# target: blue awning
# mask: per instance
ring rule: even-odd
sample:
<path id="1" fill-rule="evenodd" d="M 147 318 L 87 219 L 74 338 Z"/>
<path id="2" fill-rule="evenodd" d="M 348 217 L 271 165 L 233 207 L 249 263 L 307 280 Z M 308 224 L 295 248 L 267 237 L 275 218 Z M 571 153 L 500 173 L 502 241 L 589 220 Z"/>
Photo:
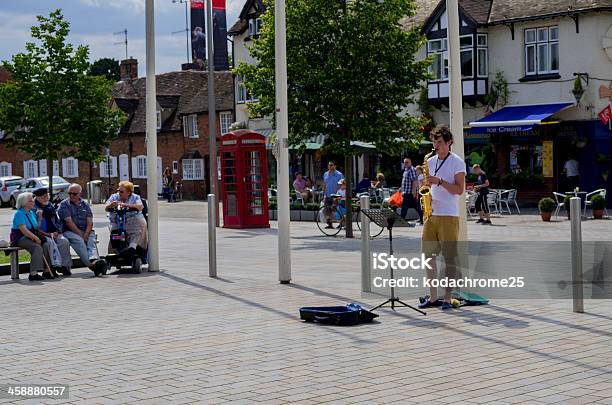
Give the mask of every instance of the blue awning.
<path id="1" fill-rule="evenodd" d="M 537 125 L 542 124 L 542 121 L 548 118 L 552 115 L 574 104 L 571 102 L 563 102 L 547 104 L 507 106 L 477 121 L 469 123 L 471 134 L 487 134 L 510 133 L 522 132 L 531 130 Z"/>

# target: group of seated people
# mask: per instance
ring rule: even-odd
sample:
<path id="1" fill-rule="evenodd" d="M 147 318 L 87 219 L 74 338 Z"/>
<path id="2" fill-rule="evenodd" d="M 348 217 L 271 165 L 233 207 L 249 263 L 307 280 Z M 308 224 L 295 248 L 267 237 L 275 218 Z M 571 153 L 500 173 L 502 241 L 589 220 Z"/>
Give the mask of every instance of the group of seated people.
<path id="1" fill-rule="evenodd" d="M 81 197 L 82 187 L 75 183 L 68 187 L 68 197 L 62 201 L 57 208 L 49 201 L 50 197 L 47 188 L 37 189 L 34 193 L 26 192 L 19 195 L 16 201 L 16 211 L 13 218 L 10 239 L 11 245 L 27 250 L 31 256 L 29 281 L 38 281 L 58 277 L 58 272 L 67 277 L 71 275 L 72 259 L 70 247 L 75 251 L 83 265 L 93 271 L 95 275 L 102 274 L 106 267 L 105 260 L 100 258 L 96 246 L 96 237 L 93 228 L 93 213 L 88 203 Z M 147 249 L 147 226 L 142 211 L 144 207 L 140 196 L 134 193 L 134 185 L 128 181 L 121 181 L 116 193 L 110 196 L 105 205 L 105 210 L 110 213 L 111 227 L 117 227 L 117 217 L 114 213 L 118 209 L 129 209 L 125 219 L 125 225 L 130 251 L 135 251 L 137 246 Z"/>

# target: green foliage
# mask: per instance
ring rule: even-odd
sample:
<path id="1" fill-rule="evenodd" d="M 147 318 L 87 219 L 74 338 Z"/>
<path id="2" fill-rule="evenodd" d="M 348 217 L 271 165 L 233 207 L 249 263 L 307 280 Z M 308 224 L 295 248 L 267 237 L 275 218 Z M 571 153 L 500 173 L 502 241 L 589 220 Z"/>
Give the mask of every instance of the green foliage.
<path id="1" fill-rule="evenodd" d="M 577 76 L 575 80 L 574 79 L 573 91 L 577 91 L 576 92 L 584 90 L 583 89 L 581 76 Z"/>
<path id="2" fill-rule="evenodd" d="M 570 209 L 570 200 L 572 197 L 572 195 L 566 195 L 563 202 L 564 203 L 564 207 L 568 212 Z"/>
<path id="3" fill-rule="evenodd" d="M 553 212 L 556 206 L 555 202 L 552 198 L 546 197 L 544 198 L 543 198 L 539 201 L 538 205 L 540 212 L 543 212 L 548 213 Z"/>
<path id="4" fill-rule="evenodd" d="M 503 71 L 498 71 L 493 81 L 490 86 L 489 93 L 485 97 L 485 102 L 492 108 L 496 106 L 502 107 L 508 103 L 510 98 L 510 92 L 508 82 L 505 77 Z"/>
<path id="5" fill-rule="evenodd" d="M 304 206 L 300 203 L 292 203 L 290 207 L 291 210 L 303 210 L 304 208 Z"/>
<path id="6" fill-rule="evenodd" d="M 124 119 L 122 111 L 110 109 L 112 82 L 101 76 L 87 76 L 88 64 L 88 49 L 85 45 L 76 47 L 66 42 L 69 31 L 69 25 L 59 10 L 55 10 L 48 17 L 38 16 L 39 25 L 31 27 L 31 34 L 35 42 L 26 43 L 26 52 L 14 55 L 11 61 L 4 61 L 4 67 L 11 72 L 12 80 L 0 86 L 0 128 L 10 134 L 11 146 L 30 154 L 35 159 L 47 159 L 50 182 L 52 160 L 58 160 L 63 156 L 73 156 L 80 160 L 99 161 L 104 158 L 104 148 L 116 137 Z"/>
<path id="7" fill-rule="evenodd" d="M 307 203 L 305 207 L 305 210 L 310 211 L 318 211 L 320 208 L 319 204 L 315 203 Z"/>
<path id="8" fill-rule="evenodd" d="M 603 210 L 606 206 L 606 200 L 602 195 L 598 194 L 599 195 L 594 195 L 591 199 L 592 209 L 595 210 Z"/>
<path id="9" fill-rule="evenodd" d="M 116 82 L 120 80 L 120 66 L 118 61 L 114 59 L 110 58 L 101 58 L 92 63 L 89 67 L 88 72 L 89 76 L 103 76 L 112 82 Z"/>
<path id="10" fill-rule="evenodd" d="M 389 0 L 382 2 L 375 0 L 348 1 L 310 0 L 288 0 L 286 4 L 289 132 L 291 145 L 302 146 L 312 137 L 321 134 L 327 135 L 324 150 L 349 156 L 357 153 L 350 145 L 351 140 L 374 143 L 379 149 L 391 154 L 399 154 L 408 147 L 409 139 L 420 139 L 421 118 L 402 115 L 403 109 L 414 101 L 411 95 L 417 92 L 427 75 L 428 60 L 418 62 L 414 56 L 424 41 L 418 29 L 406 30 L 398 23 L 403 18 L 414 14 L 414 2 L 405 0 Z M 268 0 L 260 37 L 250 49 L 251 55 L 258 61 L 257 65 L 240 64 L 234 73 L 244 76 L 247 88 L 260 102 L 248 105 L 252 116 L 274 116 L 275 101 L 274 3 Z"/>

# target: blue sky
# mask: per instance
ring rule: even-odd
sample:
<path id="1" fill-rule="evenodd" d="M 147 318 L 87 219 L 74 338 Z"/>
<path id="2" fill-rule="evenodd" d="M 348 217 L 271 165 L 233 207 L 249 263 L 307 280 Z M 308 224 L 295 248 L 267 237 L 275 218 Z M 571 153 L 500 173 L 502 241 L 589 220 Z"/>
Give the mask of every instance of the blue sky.
<path id="1" fill-rule="evenodd" d="M 125 49 L 123 45 L 113 45 L 123 40 L 123 35 L 112 35 L 127 28 L 128 32 L 128 54 L 139 60 L 139 75 L 144 77 L 145 67 L 145 0 L 0 0 L 0 60 L 10 59 L 14 54 L 24 51 L 26 42 L 30 40 L 30 27 L 36 24 L 36 15 L 47 15 L 56 8 L 60 8 L 72 27 L 69 42 L 76 44 L 84 44 L 90 46 L 90 57 L 91 61 L 104 57 L 114 58 L 118 60 L 125 58 Z M 157 73 L 180 70 L 180 64 L 187 61 L 185 33 L 170 34 L 185 28 L 185 4 L 173 4 L 171 0 L 155 0 L 156 58 L 156 69 Z M 227 16 L 227 27 L 231 27 L 236 20 L 245 0 L 226 0 Z"/>

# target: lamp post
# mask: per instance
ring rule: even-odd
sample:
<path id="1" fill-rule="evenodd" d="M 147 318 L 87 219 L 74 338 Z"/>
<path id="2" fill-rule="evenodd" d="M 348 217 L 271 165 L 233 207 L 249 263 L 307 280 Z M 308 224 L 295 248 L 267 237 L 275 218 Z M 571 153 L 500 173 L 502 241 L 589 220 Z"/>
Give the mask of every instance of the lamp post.
<path id="1" fill-rule="evenodd" d="M 146 24 L 146 137 L 147 159 L 147 187 L 149 218 L 148 225 L 149 239 L 148 237 L 149 271 L 159 271 L 158 218 L 157 183 L 157 139 L 156 98 L 155 55 L 154 3 L 154 0 L 146 0 L 146 8 L 145 12 Z"/>
<path id="2" fill-rule="evenodd" d="M 284 284 L 290 282 L 291 276 L 290 237 L 289 186 L 288 167 L 289 163 L 288 148 L 288 123 L 287 76 L 286 41 L 285 0 L 275 0 L 275 73 L 276 121 L 277 141 L 279 145 L 279 156 L 277 168 L 278 190 L 277 198 L 278 204 L 278 251 L 279 281 Z"/>
<path id="3" fill-rule="evenodd" d="M 216 133 L 216 115 L 215 88 L 214 77 L 215 79 L 214 58 L 213 31 L 213 19 L 212 0 L 207 0 L 206 9 L 207 27 L 206 31 L 207 39 L 208 77 L 208 113 L 209 135 L 209 190 L 210 194 L 216 197 L 208 200 L 209 208 L 208 230 L 209 248 L 209 277 L 216 277 L 217 260 L 216 255 L 216 228 L 218 220 L 217 183 L 217 156 Z"/>

